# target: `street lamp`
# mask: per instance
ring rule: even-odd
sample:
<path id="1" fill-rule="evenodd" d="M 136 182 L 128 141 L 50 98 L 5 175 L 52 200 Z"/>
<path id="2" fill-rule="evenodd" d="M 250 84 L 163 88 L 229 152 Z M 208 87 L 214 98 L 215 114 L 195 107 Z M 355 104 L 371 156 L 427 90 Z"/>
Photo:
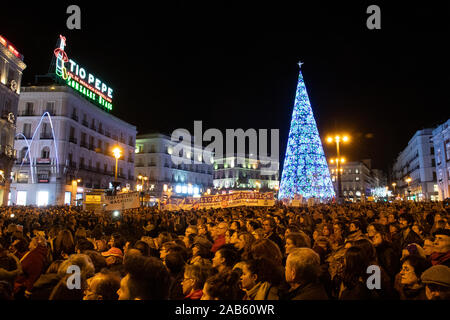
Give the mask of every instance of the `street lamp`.
<path id="1" fill-rule="evenodd" d="M 413 178 L 409 177 L 404 180 L 407 182 L 408 186 L 407 190 L 408 192 L 408 197 L 410 197 L 410 195 L 411 191 L 409 187 L 410 187 L 410 182 L 413 180 L 411 179 Z"/>
<path id="2" fill-rule="evenodd" d="M 397 184 L 394 182 L 392 183 L 393 189 L 394 199 L 395 201 L 395 188 Z"/>
<path id="3" fill-rule="evenodd" d="M 350 138 L 346 135 L 345 135 L 341 137 L 340 135 L 336 135 L 333 139 L 331 136 L 327 138 L 327 142 L 331 144 L 333 141 L 336 145 L 337 156 L 336 160 L 337 180 L 337 202 L 339 203 L 343 202 L 341 200 L 341 187 L 342 189 L 341 182 L 341 174 L 342 170 L 340 168 L 340 163 L 344 163 L 345 159 L 340 157 L 340 143 L 343 142 L 348 142 Z M 338 160 L 341 159 L 340 161 Z"/>
<path id="4" fill-rule="evenodd" d="M 113 154 L 116 160 L 115 171 L 115 180 L 117 183 L 117 176 L 118 164 L 118 160 L 121 156 L 122 150 L 121 151 L 120 147 L 115 147 L 112 151 Z"/>
<path id="5" fill-rule="evenodd" d="M 73 179 L 72 182 L 72 201 L 75 206 L 77 204 L 76 197 L 78 188 L 78 184 L 81 183 L 82 180 L 79 178 L 77 179 Z"/>

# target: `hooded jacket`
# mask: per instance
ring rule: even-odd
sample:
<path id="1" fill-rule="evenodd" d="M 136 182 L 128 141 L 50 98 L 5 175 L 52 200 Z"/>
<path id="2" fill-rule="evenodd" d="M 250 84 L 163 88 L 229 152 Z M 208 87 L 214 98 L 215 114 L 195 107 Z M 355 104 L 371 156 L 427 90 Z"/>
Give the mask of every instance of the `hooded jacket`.
<path id="1" fill-rule="evenodd" d="M 46 247 L 39 245 L 34 249 L 26 254 L 22 257 L 21 262 L 23 274 L 19 276 L 16 280 L 15 285 L 15 290 L 16 294 L 23 286 L 27 291 L 31 292 L 34 284 L 43 272 L 46 264 L 47 258 L 48 249 Z"/>

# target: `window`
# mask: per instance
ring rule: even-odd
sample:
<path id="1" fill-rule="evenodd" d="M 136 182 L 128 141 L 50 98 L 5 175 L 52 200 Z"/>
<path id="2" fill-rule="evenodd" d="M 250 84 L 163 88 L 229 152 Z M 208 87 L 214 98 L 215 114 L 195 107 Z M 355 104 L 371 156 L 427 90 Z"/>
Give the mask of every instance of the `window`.
<path id="1" fill-rule="evenodd" d="M 27 102 L 26 104 L 26 108 L 24 116 L 25 115 L 33 115 L 34 113 L 34 104 L 32 102 Z"/>
<path id="2" fill-rule="evenodd" d="M 40 191 L 38 192 L 37 193 L 37 205 L 40 206 L 46 206 L 48 205 L 48 201 L 49 195 L 48 191 Z"/>
<path id="3" fill-rule="evenodd" d="M 26 205 L 27 191 L 18 191 L 17 194 L 17 205 L 21 205 L 24 206 Z"/>
<path id="4" fill-rule="evenodd" d="M 355 178 L 356 181 L 360 181 L 360 178 L 358 177 Z"/>
<path id="5" fill-rule="evenodd" d="M 31 123 L 24 123 L 23 128 L 23 135 L 28 139 L 32 138 L 31 135 Z"/>
<path id="6" fill-rule="evenodd" d="M 355 173 L 358 174 L 359 174 L 359 170 L 357 169 L 355 169 Z"/>
<path id="7" fill-rule="evenodd" d="M 450 159 L 450 140 L 448 140 L 445 142 L 446 156 L 446 161 L 449 161 Z"/>
<path id="8" fill-rule="evenodd" d="M 48 147 L 44 147 L 41 152 L 41 158 L 44 159 L 49 159 L 50 157 L 50 148 Z"/>
<path id="9" fill-rule="evenodd" d="M 45 111 L 49 113 L 52 116 L 56 115 L 55 114 L 55 102 L 51 101 L 46 103 L 46 107 Z"/>

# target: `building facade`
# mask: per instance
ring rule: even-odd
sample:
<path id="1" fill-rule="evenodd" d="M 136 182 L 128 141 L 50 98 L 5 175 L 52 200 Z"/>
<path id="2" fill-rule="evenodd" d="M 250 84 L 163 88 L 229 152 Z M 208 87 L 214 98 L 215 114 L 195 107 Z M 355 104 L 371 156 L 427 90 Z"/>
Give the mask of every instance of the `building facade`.
<path id="1" fill-rule="evenodd" d="M 14 139 L 16 128 L 17 111 L 21 86 L 22 74 L 26 66 L 23 61 L 23 57 L 8 40 L 0 36 L 0 126 L 0 205 L 7 205 L 10 191 L 11 173 L 15 158 Z"/>
<path id="2" fill-rule="evenodd" d="M 361 161 L 347 162 L 340 164 L 341 172 L 341 189 L 342 193 L 341 195 L 344 200 L 355 202 L 364 201 L 372 195 L 372 190 L 377 187 L 377 181 L 373 174 L 371 166 L 371 162 L 368 158 Z M 336 191 L 337 189 L 337 176 L 336 163 L 329 164 L 329 168 L 333 185 Z"/>
<path id="3" fill-rule="evenodd" d="M 110 114 L 90 102 L 70 87 L 63 85 L 52 85 L 48 86 L 39 86 L 23 87 L 19 103 L 17 123 L 16 146 L 17 160 L 13 170 L 14 176 L 11 193 L 11 203 L 22 205 L 52 205 L 73 204 L 82 197 L 86 189 L 107 189 L 114 180 L 116 161 L 111 150 L 117 146 L 122 150 L 122 155 L 118 162 L 118 179 L 122 187 L 134 188 L 134 154 L 136 134 L 136 127 Z"/>
<path id="4" fill-rule="evenodd" d="M 135 168 L 135 177 L 144 177 L 136 182 L 141 185 L 144 193 L 152 196 L 159 197 L 167 190 L 171 190 L 173 196 L 191 196 L 200 195 L 213 187 L 213 168 L 212 163 L 208 163 L 207 159 L 211 159 L 212 155 L 204 150 L 191 146 L 187 148 L 187 152 L 182 152 L 175 154 L 175 148 L 178 143 L 171 140 L 170 136 L 159 133 L 137 135 L 135 154 L 136 159 Z M 193 159 L 196 155 L 197 159 Z"/>
<path id="5" fill-rule="evenodd" d="M 215 159 L 214 168 L 214 189 L 252 189 L 273 190 L 277 193 L 279 186 L 279 162 L 272 163 L 270 158 L 258 159 L 260 160 L 247 156 L 241 156 L 237 154 Z"/>
<path id="6" fill-rule="evenodd" d="M 410 140 L 407 146 L 398 156 L 393 166 L 393 179 L 396 184 L 396 193 L 411 200 L 418 201 L 424 201 L 429 200 L 434 201 L 439 199 L 438 192 L 436 175 L 435 154 L 433 140 L 433 131 L 430 127 L 422 130 L 418 130 Z M 412 179 L 408 184 L 407 180 L 408 178 Z"/>
<path id="7" fill-rule="evenodd" d="M 436 169 L 439 200 L 441 201 L 445 199 L 450 198 L 450 119 L 446 121 L 446 122 L 434 129 L 432 133 L 433 137 L 432 138 L 434 146 Z"/>

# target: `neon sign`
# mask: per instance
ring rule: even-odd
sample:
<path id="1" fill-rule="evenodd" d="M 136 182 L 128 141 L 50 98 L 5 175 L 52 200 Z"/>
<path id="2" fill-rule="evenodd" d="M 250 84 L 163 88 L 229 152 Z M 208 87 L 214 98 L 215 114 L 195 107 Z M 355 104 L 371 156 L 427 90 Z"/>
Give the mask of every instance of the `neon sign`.
<path id="1" fill-rule="evenodd" d="M 98 78 L 86 71 L 86 69 L 77 64 L 74 60 L 69 59 L 64 49 L 66 45 L 66 38 L 60 35 L 60 46 L 54 50 L 54 54 L 56 57 L 56 65 L 55 74 L 67 82 L 66 84 L 82 94 L 89 99 L 108 110 L 112 110 L 113 89 L 111 88 Z"/>

